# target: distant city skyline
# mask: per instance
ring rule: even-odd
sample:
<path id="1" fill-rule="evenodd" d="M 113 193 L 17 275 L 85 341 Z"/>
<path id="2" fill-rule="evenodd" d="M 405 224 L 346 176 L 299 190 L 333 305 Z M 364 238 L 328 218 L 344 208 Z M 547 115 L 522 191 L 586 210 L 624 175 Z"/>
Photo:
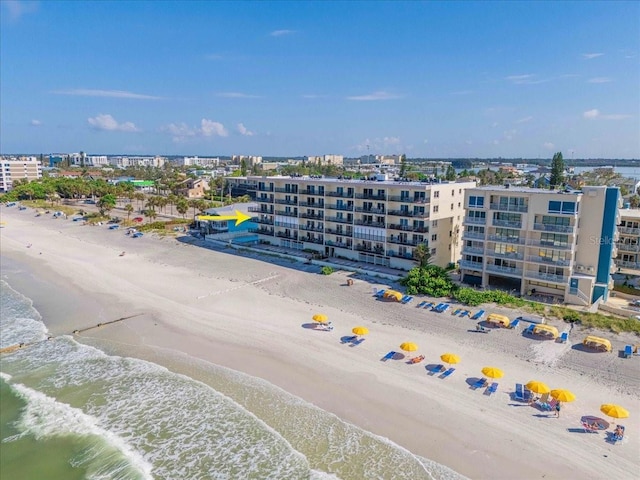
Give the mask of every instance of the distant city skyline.
<path id="1" fill-rule="evenodd" d="M 640 2 L 586 2 L 35 2 L 3 0 L 0 4 L 0 51 L 3 67 L 0 71 L 0 154 L 83 152 L 95 154 L 230 156 L 236 154 L 276 157 L 334 154 L 346 156 L 406 154 L 410 158 L 549 158 L 558 150 L 567 158 L 640 159 Z"/>

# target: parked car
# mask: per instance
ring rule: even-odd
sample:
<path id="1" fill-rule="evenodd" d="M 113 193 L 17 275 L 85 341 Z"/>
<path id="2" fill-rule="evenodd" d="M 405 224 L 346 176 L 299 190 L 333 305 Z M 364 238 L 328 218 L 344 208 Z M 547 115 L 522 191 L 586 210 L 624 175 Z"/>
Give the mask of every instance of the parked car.
<path id="1" fill-rule="evenodd" d="M 143 222 L 143 217 L 135 217 L 134 219 L 133 217 L 133 222 L 135 222 L 139 223 Z"/>
<path id="2" fill-rule="evenodd" d="M 132 238 L 138 238 L 143 236 L 143 233 L 141 232 L 137 232 L 133 234 Z"/>
<path id="3" fill-rule="evenodd" d="M 629 302 L 629 306 L 638 307 L 640 307 L 640 300 L 634 300 Z"/>

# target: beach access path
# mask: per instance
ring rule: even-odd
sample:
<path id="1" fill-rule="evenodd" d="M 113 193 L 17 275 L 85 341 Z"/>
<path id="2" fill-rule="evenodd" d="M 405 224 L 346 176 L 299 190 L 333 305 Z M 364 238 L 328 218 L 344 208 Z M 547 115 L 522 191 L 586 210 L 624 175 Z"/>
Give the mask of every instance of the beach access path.
<path id="1" fill-rule="evenodd" d="M 487 335 L 476 333 L 474 321 L 416 308 L 417 299 L 408 306 L 377 301 L 371 296 L 372 287 L 385 288 L 384 281 L 356 278 L 353 286 L 345 286 L 349 274 L 318 275 L 294 264 L 210 249 L 174 238 L 149 235 L 134 240 L 116 230 L 46 217 L 33 217 L 33 210 L 21 211 L 0 207 L 6 226 L 0 232 L 1 255 L 9 260 L 13 270 L 3 273 L 16 288 L 34 299 L 53 336 L 88 327 L 87 317 L 107 321 L 138 314 L 142 315 L 79 335 L 78 339 L 118 354 L 144 358 L 188 374 L 188 362 L 181 363 L 161 353 L 170 350 L 260 377 L 354 424 L 475 479 L 636 478 L 640 448 L 640 358 L 621 359 L 615 354 L 592 354 L 573 347 L 586 333 L 574 327 L 568 345 L 532 340 L 515 331 L 500 328 Z M 578 401 L 563 405 L 561 419 L 510 400 L 514 385 L 534 379 L 575 392 Z M 606 444 L 603 435 L 593 436 L 579 431 L 581 415 L 598 415 L 601 403 L 618 403 L 631 411 L 631 417 L 622 421 L 629 433 L 621 445 Z M 490 397 L 469 389 L 469 383 L 481 376 L 481 367 L 492 365 L 505 370 L 498 391 Z M 406 341 L 417 342 L 426 361 L 415 366 L 402 361 L 380 362 L 380 358 Z M 462 358 L 453 375 L 445 380 L 426 374 L 425 365 L 440 363 L 440 354 L 454 352 Z M 366 326 L 370 332 L 363 344 L 351 349 L 339 341 L 356 325 Z M 304 327 L 318 311 L 327 315 L 335 328 L 331 333 Z M 616 347 L 634 339 L 606 333 Z M 513 318 L 518 312 L 501 311 Z"/>

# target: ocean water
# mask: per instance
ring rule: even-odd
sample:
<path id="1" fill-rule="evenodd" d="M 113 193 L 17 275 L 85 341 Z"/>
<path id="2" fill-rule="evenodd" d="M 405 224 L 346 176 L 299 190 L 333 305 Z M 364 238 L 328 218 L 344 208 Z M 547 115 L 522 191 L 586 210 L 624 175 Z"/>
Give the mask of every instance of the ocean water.
<path id="1" fill-rule="evenodd" d="M 48 339 L 46 326 L 30 300 L 0 280 L 0 348 L 25 342 L 26 347 L 0 357 L 0 436 L 2 455 L 0 478 L 7 479 L 89 480 L 177 479 L 410 479 L 459 480 L 465 478 L 441 465 L 413 454 L 393 443 L 356 427 L 264 381 L 227 369 L 192 359 L 198 380 L 147 361 L 111 355 L 66 336 Z"/>

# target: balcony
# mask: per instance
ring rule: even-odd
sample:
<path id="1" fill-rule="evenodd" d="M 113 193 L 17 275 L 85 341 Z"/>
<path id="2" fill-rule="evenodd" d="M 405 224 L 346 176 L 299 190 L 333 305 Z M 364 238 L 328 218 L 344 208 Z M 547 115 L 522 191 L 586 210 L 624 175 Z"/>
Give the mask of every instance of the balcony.
<path id="1" fill-rule="evenodd" d="M 524 213 L 528 212 L 528 205 L 508 205 L 492 203 L 489 208 L 492 210 L 512 212 L 519 212 Z"/>
<path id="2" fill-rule="evenodd" d="M 280 193 L 286 193 L 294 195 L 297 195 L 298 193 L 297 188 L 294 189 L 290 188 L 276 187 L 274 190 L 275 192 Z"/>
<path id="3" fill-rule="evenodd" d="M 406 239 L 391 235 L 387 240 L 390 243 L 411 246 L 416 246 L 426 242 L 425 241 L 421 241 L 410 239 Z"/>
<path id="4" fill-rule="evenodd" d="M 373 222 L 361 220 L 357 220 L 353 223 L 355 223 L 355 225 L 359 225 L 372 227 L 379 228 L 385 228 L 385 223 L 383 222 Z"/>
<path id="5" fill-rule="evenodd" d="M 408 252 L 401 253 L 393 250 L 388 250 L 387 252 L 387 256 L 392 257 L 400 258 L 410 260 L 414 260 L 412 253 Z"/>
<path id="6" fill-rule="evenodd" d="M 464 260 L 460 260 L 459 263 L 460 268 L 462 268 L 470 270 L 482 271 L 483 269 L 483 263 L 479 262 L 475 262 Z"/>
<path id="7" fill-rule="evenodd" d="M 484 240 L 485 236 L 485 234 L 484 233 L 474 232 L 470 232 L 465 230 L 462 234 L 462 238 L 465 239 L 479 239 Z"/>
<path id="8" fill-rule="evenodd" d="M 369 233 L 361 233 L 355 232 L 353 236 L 354 239 L 358 239 L 377 243 L 385 243 L 386 239 L 386 237 L 384 236 L 368 234 Z"/>
<path id="9" fill-rule="evenodd" d="M 426 204 L 430 203 L 430 199 L 423 197 L 418 197 L 418 198 L 406 196 L 393 196 L 391 195 L 387 197 L 389 201 L 405 203 Z"/>
<path id="10" fill-rule="evenodd" d="M 353 198 L 353 192 L 335 191 L 327 191 L 324 196 L 330 197 L 349 198 Z"/>
<path id="11" fill-rule="evenodd" d="M 293 217 L 298 217 L 298 212 L 296 211 L 277 210 L 275 211 L 276 215 L 286 216 Z"/>
<path id="12" fill-rule="evenodd" d="M 638 262 L 616 260 L 616 265 L 621 268 L 640 270 L 640 263 Z"/>
<path id="13" fill-rule="evenodd" d="M 351 224 L 353 224 L 353 219 L 351 219 L 344 217 L 330 217 L 325 217 L 325 221 L 340 223 Z"/>
<path id="14" fill-rule="evenodd" d="M 429 212 L 425 211 L 426 212 L 417 212 L 406 210 L 389 210 L 388 215 L 403 217 L 414 217 L 425 218 L 429 217 Z"/>
<path id="15" fill-rule="evenodd" d="M 265 196 L 263 197 L 258 197 L 256 198 L 256 202 L 263 203 L 267 203 L 272 204 L 274 200 L 273 196 Z"/>
<path id="16" fill-rule="evenodd" d="M 517 222 L 504 220 L 493 219 L 492 225 L 494 226 L 501 227 L 506 227 L 510 228 L 519 229 L 523 226 L 521 222 Z"/>
<path id="17" fill-rule="evenodd" d="M 274 231 L 273 229 L 263 228 L 252 228 L 248 230 L 250 231 L 248 232 L 263 235 L 272 236 L 274 235 Z"/>
<path id="18" fill-rule="evenodd" d="M 618 232 L 621 234 L 631 235 L 636 236 L 640 236 L 640 228 L 622 227 L 618 227 Z"/>
<path id="19" fill-rule="evenodd" d="M 616 244 L 616 246 L 619 251 L 632 252 L 640 252 L 640 245 L 636 244 L 622 243 L 620 242 Z"/>
<path id="20" fill-rule="evenodd" d="M 261 217 L 263 218 L 257 217 L 252 217 L 251 220 L 254 223 L 261 224 L 272 225 L 274 224 L 274 220 L 270 218 Z"/>
<path id="21" fill-rule="evenodd" d="M 324 242 L 324 239 L 321 237 L 307 237 L 305 238 L 299 238 L 300 241 L 308 243 L 321 244 L 325 243 Z"/>
<path id="22" fill-rule="evenodd" d="M 329 240 L 325 242 L 325 245 L 330 246 L 342 248 L 351 249 L 351 245 L 348 244 L 343 242 L 338 242 Z"/>
<path id="23" fill-rule="evenodd" d="M 574 233 L 574 226 L 570 225 L 561 225 L 541 223 L 534 223 L 534 230 L 541 231 L 547 231 L 567 233 Z"/>
<path id="24" fill-rule="evenodd" d="M 277 204 L 292 205 L 298 205 L 298 202 L 293 200 L 281 199 L 275 199 L 275 203 Z"/>
<path id="25" fill-rule="evenodd" d="M 496 273 L 503 275 L 508 275 L 521 277 L 524 269 L 519 268 L 507 267 L 499 265 L 491 264 L 487 264 L 485 269 L 489 272 Z"/>
<path id="26" fill-rule="evenodd" d="M 356 244 L 355 246 L 355 250 L 360 251 L 374 253 L 380 255 L 384 255 L 384 248 L 370 246 L 370 247 L 363 244 Z"/>
<path id="27" fill-rule="evenodd" d="M 345 229 L 330 228 L 326 228 L 324 233 L 330 234 L 348 236 L 346 237 L 350 237 L 353 235 L 353 231 L 349 229 L 345 230 Z"/>
<path id="28" fill-rule="evenodd" d="M 355 211 L 361 213 L 368 213 L 373 214 L 384 215 L 385 213 L 385 209 L 383 208 L 373 208 L 357 207 L 356 206 Z"/>
<path id="29" fill-rule="evenodd" d="M 376 194 L 360 193 L 356 193 L 355 196 L 356 199 L 362 199 L 381 200 L 386 200 L 386 194 Z"/>
<path id="30" fill-rule="evenodd" d="M 394 224 L 390 223 L 388 226 L 389 229 L 404 231 L 414 232 L 421 233 L 428 233 L 429 231 L 428 227 L 422 226 L 417 226 L 398 224 Z"/>
<path id="31" fill-rule="evenodd" d="M 468 217 L 464 217 L 464 223 L 471 224 L 477 224 L 482 225 L 486 224 L 486 218 L 484 217 L 472 217 L 466 216 Z"/>
<path id="32" fill-rule="evenodd" d="M 312 202 L 300 201 L 298 204 L 299 206 L 313 208 L 317 208 L 321 209 L 325 208 L 324 203 Z"/>
<path id="33" fill-rule="evenodd" d="M 478 247 L 471 247 L 463 246 L 462 251 L 462 255 L 467 254 L 480 254 L 480 255 L 484 254 L 484 248 Z"/>
<path id="34" fill-rule="evenodd" d="M 324 214 L 321 212 L 317 213 L 301 213 L 300 216 L 301 218 L 312 219 L 323 220 L 324 218 Z"/>
<path id="35" fill-rule="evenodd" d="M 273 208 L 264 208 L 260 206 L 255 206 L 257 207 L 250 207 L 248 208 L 248 212 L 257 213 L 269 214 L 273 214 Z"/>
<path id="36" fill-rule="evenodd" d="M 297 194 L 301 195 L 312 196 L 324 196 L 323 193 L 320 192 L 315 190 L 302 190 Z"/>
<path id="37" fill-rule="evenodd" d="M 274 188 L 273 186 L 269 186 L 265 185 L 263 186 L 258 186 L 256 187 L 256 191 L 261 192 L 274 192 Z"/>
<path id="38" fill-rule="evenodd" d="M 547 265 L 566 266 L 566 267 L 570 266 L 571 260 L 569 259 L 554 259 L 549 257 L 535 256 L 527 256 L 527 261 L 530 262 L 539 263 Z"/>
<path id="39" fill-rule="evenodd" d="M 290 233 L 282 232 L 276 232 L 276 236 L 281 238 L 285 238 L 289 239 L 298 240 L 298 236 L 299 235 Z"/>
<path id="40" fill-rule="evenodd" d="M 300 230 L 318 232 L 322 232 L 324 231 L 324 227 L 322 226 L 318 227 L 318 226 L 311 227 L 306 225 L 299 225 L 298 227 Z"/>
<path id="41" fill-rule="evenodd" d="M 486 252 L 486 256 L 492 256 L 490 257 L 509 259 L 520 261 L 524 260 L 524 254 L 522 253 L 517 253 L 511 252 L 507 253 L 491 251 L 492 250 L 487 249 Z"/>
<path id="42" fill-rule="evenodd" d="M 493 235 L 489 235 L 487 239 L 491 241 L 504 243 L 517 244 L 524 245 L 525 243 L 525 238 Z"/>
<path id="43" fill-rule="evenodd" d="M 555 283 L 568 283 L 568 277 L 561 275 L 557 275 L 548 273 L 544 273 L 536 271 L 526 271 L 525 276 L 532 279 Z"/>
<path id="44" fill-rule="evenodd" d="M 527 246 L 532 247 L 540 247 L 549 249 L 566 250 L 572 250 L 572 244 L 562 244 L 545 241 L 537 240 L 533 239 L 529 239 L 527 242 Z"/>
<path id="45" fill-rule="evenodd" d="M 329 204 L 325 204 L 325 209 L 337 210 L 342 211 L 348 211 L 352 212 L 354 209 L 353 205 L 347 205 Z"/>

